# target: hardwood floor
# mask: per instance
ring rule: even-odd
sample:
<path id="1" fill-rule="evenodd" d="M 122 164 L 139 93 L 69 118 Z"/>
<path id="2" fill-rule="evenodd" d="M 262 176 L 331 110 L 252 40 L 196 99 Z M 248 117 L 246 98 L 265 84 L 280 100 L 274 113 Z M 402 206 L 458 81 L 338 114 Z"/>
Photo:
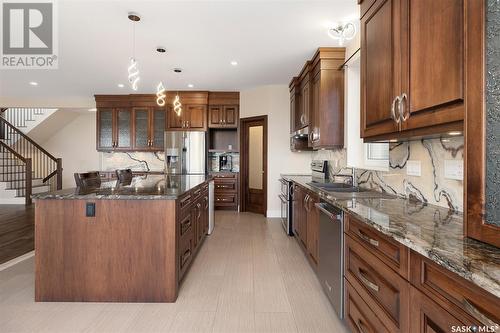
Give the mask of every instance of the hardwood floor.
<path id="1" fill-rule="evenodd" d="M 1 264 L 19 256 L 34 250 L 34 205 L 30 206 L 18 205 L 0 205 L 0 264 Z"/>
<path id="2" fill-rule="evenodd" d="M 170 304 L 70 303 L 34 303 L 34 262 L 32 258 L 0 272 L 0 327 L 7 332 L 226 332 L 330 332 L 343 333 L 347 331 L 337 318 L 320 285 L 295 239 L 286 236 L 278 219 L 266 219 L 261 215 L 217 210 L 215 232 L 207 238 L 181 286 L 178 301 Z"/>

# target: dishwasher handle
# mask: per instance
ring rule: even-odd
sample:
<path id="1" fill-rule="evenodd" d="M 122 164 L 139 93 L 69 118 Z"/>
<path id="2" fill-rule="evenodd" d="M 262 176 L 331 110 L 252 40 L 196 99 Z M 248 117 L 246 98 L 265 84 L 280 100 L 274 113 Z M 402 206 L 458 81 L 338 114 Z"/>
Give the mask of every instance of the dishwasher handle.
<path id="1" fill-rule="evenodd" d="M 332 220 L 342 221 L 342 217 L 341 213 L 339 214 L 335 214 L 331 212 L 325 208 L 326 204 L 322 203 L 315 203 L 316 208 L 326 215 Z"/>

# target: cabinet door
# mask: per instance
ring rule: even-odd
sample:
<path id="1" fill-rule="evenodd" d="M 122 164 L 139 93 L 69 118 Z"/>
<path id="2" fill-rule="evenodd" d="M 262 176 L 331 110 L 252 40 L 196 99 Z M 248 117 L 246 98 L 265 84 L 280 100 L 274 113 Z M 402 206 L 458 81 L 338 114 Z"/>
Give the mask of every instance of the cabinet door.
<path id="1" fill-rule="evenodd" d="M 318 260 L 319 258 L 319 214 L 318 210 L 314 205 L 320 201 L 316 198 L 311 197 L 308 202 L 307 225 L 307 246 L 308 252 L 310 256 L 316 265 L 320 262 Z"/>
<path id="2" fill-rule="evenodd" d="M 294 92 L 291 92 L 290 97 L 290 133 L 296 132 L 295 131 L 296 123 L 295 117 L 296 112 L 296 97 Z"/>
<path id="3" fill-rule="evenodd" d="M 304 193 L 302 189 L 298 186 L 294 184 L 293 201 L 293 208 L 292 223 L 293 231 L 296 237 L 300 238 L 300 234 L 301 216 L 303 208 Z"/>
<path id="4" fill-rule="evenodd" d="M 113 122 L 114 124 L 113 117 L 113 109 L 99 109 L 97 113 L 97 127 L 98 131 L 97 146 L 97 150 L 109 150 L 113 149 L 114 145 Z"/>
<path id="5" fill-rule="evenodd" d="M 209 128 L 218 128 L 223 126 L 223 107 L 218 105 L 211 105 L 213 106 L 209 106 L 209 116 L 208 114 L 209 120 Z"/>
<path id="6" fill-rule="evenodd" d="M 311 100 L 311 90 L 310 83 L 311 82 L 307 81 L 302 84 L 301 88 L 300 99 L 300 107 L 299 118 L 297 119 L 298 123 L 296 130 L 303 128 L 309 125 L 309 119 Z"/>
<path id="7" fill-rule="evenodd" d="M 450 0 L 402 0 L 405 16 L 409 20 L 403 24 L 403 49 L 402 91 L 405 95 L 402 101 L 402 111 L 406 120 L 402 123 L 403 129 L 415 129 L 464 120 L 464 41 L 465 37 L 464 22 L 464 1 Z"/>
<path id="8" fill-rule="evenodd" d="M 164 150 L 164 134 L 166 127 L 166 113 L 165 108 L 152 108 L 152 123 L 150 132 L 151 134 L 152 149 L 157 150 Z"/>
<path id="9" fill-rule="evenodd" d="M 229 128 L 236 128 L 238 127 L 239 117 L 239 107 L 237 106 L 224 106 L 224 127 Z"/>
<path id="10" fill-rule="evenodd" d="M 308 204 L 310 197 L 306 192 L 304 196 L 300 214 L 299 236 L 299 238 L 304 248 L 307 248 L 307 226 Z"/>
<path id="11" fill-rule="evenodd" d="M 185 115 L 183 114 L 187 111 L 186 110 L 184 106 L 181 115 L 177 115 L 172 106 L 168 105 L 170 106 L 167 106 L 167 129 L 170 130 L 182 130 L 184 127 Z"/>
<path id="12" fill-rule="evenodd" d="M 312 83 L 312 108 L 310 111 L 310 117 L 309 121 L 310 123 L 309 128 L 310 126 L 309 133 L 309 147 L 313 147 L 317 144 L 319 137 L 318 138 L 319 126 L 319 120 L 318 115 L 319 117 L 320 97 L 320 72 L 313 77 Z"/>
<path id="13" fill-rule="evenodd" d="M 115 148 L 125 150 L 130 150 L 132 147 L 132 113 L 130 109 L 123 108 L 119 108 L 115 110 L 116 121 L 115 122 L 116 134 L 115 138 L 116 142 Z"/>
<path id="14" fill-rule="evenodd" d="M 429 298 L 412 286 L 410 288 L 410 297 L 411 301 L 410 310 L 410 332 L 417 333 L 441 333 L 457 331 L 457 327 L 468 326 L 475 325 L 472 323 L 465 323 L 456 318 Z M 455 330 L 451 329 L 455 326 Z"/>
<path id="15" fill-rule="evenodd" d="M 400 45 L 400 0 L 377 0 L 367 13 L 361 20 L 361 134 L 363 138 L 393 133 L 399 131 L 399 126 L 392 115 L 392 107 L 396 97 L 400 95 L 400 70 L 401 66 Z M 429 55 L 429 61 L 433 55 Z"/>
<path id="16" fill-rule="evenodd" d="M 207 109 L 206 105 L 187 105 L 185 110 L 188 123 L 188 127 L 191 129 L 200 130 L 206 130 L 206 125 Z"/>
<path id="17" fill-rule="evenodd" d="M 150 127 L 150 112 L 149 108 L 133 108 L 134 132 L 134 149 L 145 150 L 149 149 L 150 145 L 150 135 L 149 131 Z"/>

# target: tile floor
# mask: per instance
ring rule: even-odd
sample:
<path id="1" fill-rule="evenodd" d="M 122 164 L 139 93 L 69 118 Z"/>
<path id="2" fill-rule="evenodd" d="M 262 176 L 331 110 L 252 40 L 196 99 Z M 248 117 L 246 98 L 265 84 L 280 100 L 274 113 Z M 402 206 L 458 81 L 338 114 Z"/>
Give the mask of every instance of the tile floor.
<path id="1" fill-rule="evenodd" d="M 278 219 L 267 219 L 255 214 L 227 212 L 216 212 L 216 230 L 206 240 L 181 286 L 177 302 L 172 304 L 64 303 L 37 303 L 33 302 L 34 286 L 34 262 L 32 258 L 0 272 L 0 332 L 217 332 L 321 332 L 342 333 L 347 332 L 338 319 L 323 293 L 320 284 L 295 240 L 285 235 Z"/>

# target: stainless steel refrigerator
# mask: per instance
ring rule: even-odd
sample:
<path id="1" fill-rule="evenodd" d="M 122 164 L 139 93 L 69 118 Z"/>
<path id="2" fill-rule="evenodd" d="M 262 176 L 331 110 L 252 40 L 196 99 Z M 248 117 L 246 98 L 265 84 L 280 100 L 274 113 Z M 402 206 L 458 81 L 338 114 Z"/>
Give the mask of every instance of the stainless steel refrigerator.
<path id="1" fill-rule="evenodd" d="M 205 132 L 191 131 L 165 131 L 165 172 L 168 174 L 205 174 L 206 170 L 206 159 Z"/>

